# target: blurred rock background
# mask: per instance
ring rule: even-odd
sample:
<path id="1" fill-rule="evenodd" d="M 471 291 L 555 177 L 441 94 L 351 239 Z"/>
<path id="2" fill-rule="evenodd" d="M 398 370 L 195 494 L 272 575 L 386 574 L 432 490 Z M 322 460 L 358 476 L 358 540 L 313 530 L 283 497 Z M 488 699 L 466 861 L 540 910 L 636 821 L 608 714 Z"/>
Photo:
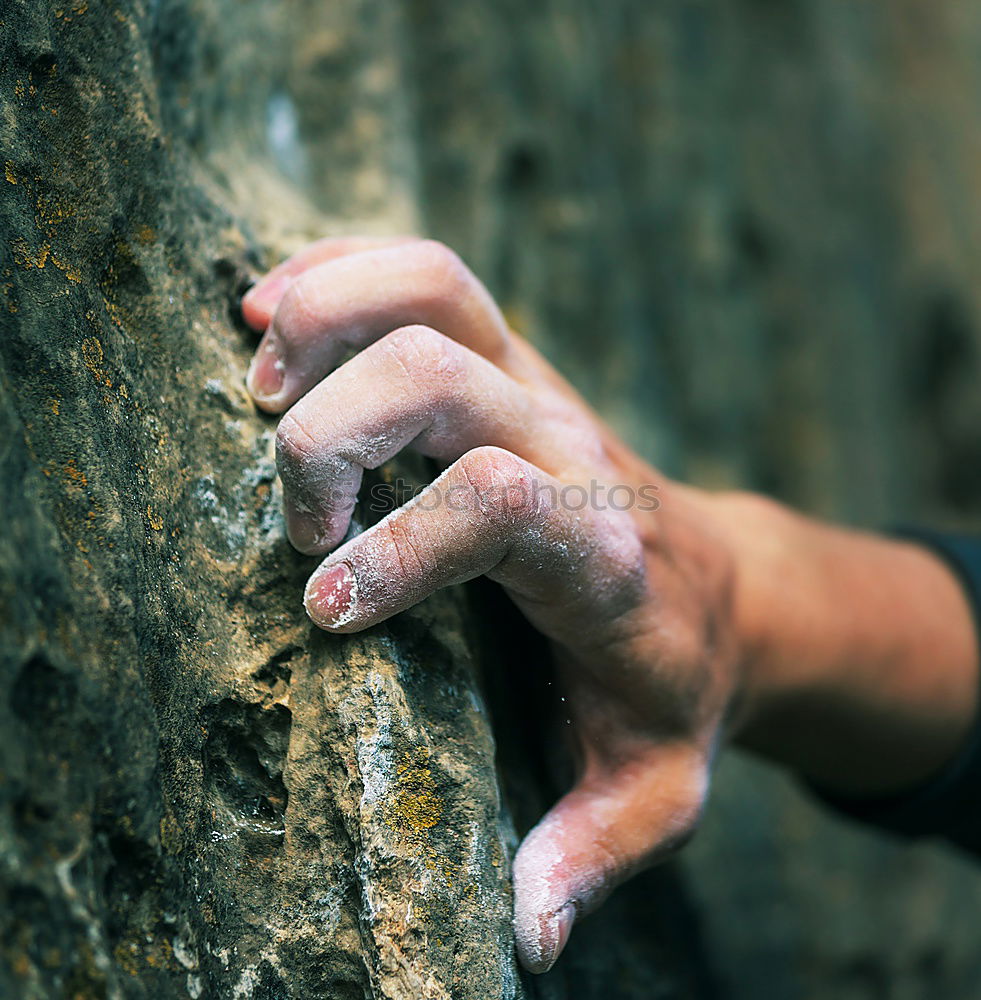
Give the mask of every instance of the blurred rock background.
<path id="1" fill-rule="evenodd" d="M 981 506 L 981 256 L 981 11 L 960 0 L 661 0 L 541 0 L 120 0 L 0 0 L 0 255 L 4 532 L 0 540 L 0 957 L 0 994 L 13 997 L 499 997 L 969 1000 L 981 993 L 981 874 L 950 851 L 898 843 L 833 819 L 766 766 L 726 757 L 702 831 L 676 864 L 636 884 L 578 930 L 569 954 L 546 979 L 522 983 L 511 959 L 505 855 L 516 834 L 496 789 L 491 733 L 473 671 L 535 654 L 488 631 L 486 595 L 449 595 L 360 641 L 313 636 L 297 606 L 307 564 L 284 544 L 270 457 L 271 423 L 255 414 L 240 385 L 253 340 L 236 321 L 233 302 L 251 275 L 310 239 L 329 233 L 417 230 L 451 243 L 497 295 L 514 326 L 537 343 L 635 447 L 667 472 L 705 485 L 761 488 L 816 513 L 870 526 L 912 520 L 977 528 Z M 549 780 L 525 761 L 514 692 L 487 680 L 510 810 L 520 830 L 547 801 Z"/>

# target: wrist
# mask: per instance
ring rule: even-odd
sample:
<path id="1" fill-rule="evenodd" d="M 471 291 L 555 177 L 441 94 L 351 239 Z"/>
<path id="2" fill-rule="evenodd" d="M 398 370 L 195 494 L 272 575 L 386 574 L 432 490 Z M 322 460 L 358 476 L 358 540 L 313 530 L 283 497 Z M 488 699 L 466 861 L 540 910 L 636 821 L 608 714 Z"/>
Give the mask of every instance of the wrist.
<path id="1" fill-rule="evenodd" d="M 977 704 L 977 640 L 968 601 L 956 577 L 936 555 L 918 545 L 823 525 L 752 493 L 719 495 L 716 508 L 733 552 L 736 577 L 734 618 L 740 651 L 740 696 L 733 719 L 733 738 L 742 746 L 794 768 L 833 791 L 859 795 L 890 794 L 924 781 L 957 752 L 973 721 Z"/>

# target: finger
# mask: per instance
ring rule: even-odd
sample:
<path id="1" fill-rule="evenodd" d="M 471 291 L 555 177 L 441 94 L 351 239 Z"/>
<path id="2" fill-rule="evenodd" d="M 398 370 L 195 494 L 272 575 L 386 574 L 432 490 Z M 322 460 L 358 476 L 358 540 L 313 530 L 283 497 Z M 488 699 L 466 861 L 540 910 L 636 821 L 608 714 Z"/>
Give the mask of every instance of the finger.
<path id="1" fill-rule="evenodd" d="M 378 467 L 410 444 L 421 453 L 448 463 L 480 445 L 492 445 L 512 451 L 554 473 L 557 456 L 580 452 L 587 446 L 588 433 L 559 410 L 551 414 L 545 400 L 532 400 L 529 391 L 482 357 L 428 327 L 407 327 L 389 334 L 339 368 L 293 406 L 280 423 L 277 440 L 278 464 L 286 495 L 286 522 L 291 543 L 306 554 L 323 554 L 339 543 L 346 533 L 364 470 Z"/>
<path id="2" fill-rule="evenodd" d="M 501 583 L 535 626 L 559 642 L 580 634 L 587 615 L 591 634 L 601 638 L 606 627 L 640 605 L 646 586 L 642 549 L 631 526 L 609 512 L 567 510 L 560 501 L 561 484 L 540 469 L 510 453 L 494 447 L 480 447 L 465 454 L 413 500 L 337 550 L 324 561 L 308 582 L 304 599 L 307 612 L 319 627 L 342 632 L 359 631 L 415 604 L 438 589 L 485 574 Z"/>
<path id="3" fill-rule="evenodd" d="M 341 257 L 368 250 L 417 241 L 418 237 L 403 235 L 387 237 L 366 237 L 362 236 L 327 238 L 310 244 L 269 271 L 242 298 L 242 313 L 246 322 L 256 330 L 265 330 L 283 294 L 297 276 L 313 267 Z"/>
<path id="4" fill-rule="evenodd" d="M 455 254 L 439 243 L 428 240 L 346 256 L 307 270 L 296 278 L 284 294 L 250 367 L 247 384 L 258 405 L 270 412 L 282 412 L 335 367 L 349 351 L 361 349 L 394 329 L 415 323 L 433 327 L 499 364 L 508 344 L 507 326 L 493 299 Z"/>
<path id="5" fill-rule="evenodd" d="M 708 774 L 703 755 L 687 745 L 650 747 L 613 769 L 597 767 L 554 807 L 523 841 L 514 862 L 514 923 L 516 947 L 522 964 L 533 973 L 548 972 L 564 948 L 577 919 L 597 908 L 617 885 L 681 845 L 693 831 L 707 791 Z"/>

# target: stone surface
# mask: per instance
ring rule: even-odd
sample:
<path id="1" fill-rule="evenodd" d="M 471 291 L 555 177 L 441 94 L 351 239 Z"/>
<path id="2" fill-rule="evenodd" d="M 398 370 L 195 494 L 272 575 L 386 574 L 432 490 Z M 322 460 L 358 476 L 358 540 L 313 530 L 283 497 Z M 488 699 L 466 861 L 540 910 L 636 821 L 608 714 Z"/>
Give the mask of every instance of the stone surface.
<path id="1" fill-rule="evenodd" d="M 268 240 L 282 254 L 289 243 L 332 228 L 270 164 L 295 141 L 289 101 L 273 88 L 272 72 L 287 69 L 295 38 L 261 5 L 6 4 L 2 16 L 3 441 L 2 646 L 2 996 L 509 997 L 519 995 L 509 929 L 508 850 L 514 835 L 500 809 L 490 732 L 453 595 L 350 643 L 313 634 L 299 601 L 310 562 L 294 554 L 284 539 L 272 450 L 273 422 L 258 416 L 243 391 L 244 366 L 254 340 L 234 319 L 236 297 L 260 260 L 247 208 L 264 199 Z M 379 97 L 353 100 L 351 130 L 366 133 L 357 155 L 372 163 L 372 128 L 383 128 L 389 110 Z M 379 225 L 406 225 L 394 198 L 383 211 L 368 194 L 359 201 Z M 343 31 L 373 33 L 370 11 L 354 10 L 331 37 L 346 48 Z M 367 184 L 369 171 L 352 162 L 351 174 Z M 235 126 L 252 120 L 253 137 Z"/>
<path id="2" fill-rule="evenodd" d="M 650 459 L 706 484 L 762 486 L 817 511 L 868 523 L 926 516 L 967 523 L 979 508 L 979 221 L 974 204 L 981 14 L 955 0 L 901 0 L 884 7 L 827 0 L 518 3 L 514 0 L 287 0 L 0 0 L 0 511 L 0 997 L 576 998 L 974 998 L 981 980 L 974 930 L 981 918 L 981 877 L 950 853 L 895 844 L 825 816 L 779 775 L 736 757 L 724 762 L 703 830 L 681 862 L 638 880 L 584 926 L 553 974 L 522 981 L 511 956 L 508 856 L 516 839 L 561 788 L 564 768 L 535 712 L 549 709 L 546 656 L 487 586 L 447 595 L 351 641 L 314 633 L 299 605 L 309 563 L 284 542 L 271 446 L 274 423 L 254 412 L 241 383 L 254 338 L 237 320 L 236 299 L 255 271 L 323 233 L 424 230 L 457 246 L 504 304 L 514 325 L 534 338 Z"/>
<path id="3" fill-rule="evenodd" d="M 408 229 L 419 225 L 402 59 L 402 12 L 389 4 L 283 6 L 232 2 L 99 5 L 32 1 L 2 6 L 0 105 L 3 361 L 0 397 L 4 531 L 0 541 L 0 733 L 0 996 L 16 997 L 510 998 L 524 996 L 513 956 L 509 864 L 517 833 L 500 797 L 488 711 L 477 683 L 472 631 L 481 614 L 452 592 L 364 636 L 346 640 L 317 633 L 304 616 L 299 597 L 312 563 L 285 542 L 273 456 L 274 422 L 256 413 L 243 388 L 244 369 L 256 339 L 237 319 L 237 298 L 260 265 L 325 232 Z M 598 937 L 589 975 L 604 992 L 617 956 L 634 952 L 633 981 L 688 992 L 684 956 L 692 942 L 673 932 L 680 958 L 657 951 Z M 681 894 L 675 878 L 656 874 L 660 901 L 644 920 L 677 911 Z M 513 772 L 532 823 L 544 806 L 518 757 Z M 558 973 L 534 995 L 565 997 L 570 986 Z"/>

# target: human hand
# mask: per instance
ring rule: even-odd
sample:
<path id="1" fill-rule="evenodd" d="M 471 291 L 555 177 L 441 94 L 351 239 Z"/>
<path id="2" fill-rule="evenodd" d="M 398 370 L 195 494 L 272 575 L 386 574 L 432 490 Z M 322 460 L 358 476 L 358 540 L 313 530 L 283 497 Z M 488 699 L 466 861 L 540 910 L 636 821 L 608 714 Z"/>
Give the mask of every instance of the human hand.
<path id="1" fill-rule="evenodd" d="M 629 451 L 533 349 L 510 331 L 488 292 L 452 252 L 431 240 L 354 238 L 316 242 L 265 276 L 243 299 L 243 316 L 265 332 L 249 372 L 248 387 L 263 410 L 283 414 L 277 440 L 289 537 L 297 549 L 326 557 L 309 581 L 304 602 L 313 621 L 332 632 L 354 632 L 384 620 L 447 585 L 485 574 L 501 585 L 532 624 L 551 640 L 579 766 L 574 786 L 526 837 L 514 862 L 516 943 L 523 964 L 535 973 L 549 969 L 564 947 L 576 919 L 598 906 L 615 886 L 683 843 L 693 830 L 705 800 L 712 757 L 723 735 L 738 730 L 742 743 L 846 792 L 890 790 L 923 777 L 950 755 L 972 717 L 977 668 L 973 629 L 962 591 L 936 558 L 918 548 L 821 526 L 749 493 L 711 495 L 667 480 Z M 440 461 L 446 470 L 414 501 L 343 544 L 364 468 L 376 468 L 407 446 Z"/>
<path id="2" fill-rule="evenodd" d="M 686 840 L 701 811 L 719 727 L 736 686 L 736 656 L 730 614 L 731 567 L 725 545 L 692 492 L 668 483 L 623 446 L 537 353 L 509 329 L 489 294 L 451 251 L 432 241 L 340 239 L 313 244 L 269 274 L 243 298 L 243 314 L 252 327 L 265 330 L 247 381 L 260 407 L 284 415 L 278 430 L 278 463 L 284 486 L 289 537 L 306 554 L 330 553 L 310 579 L 304 598 L 308 613 L 320 627 L 337 632 L 356 632 L 413 605 L 437 589 L 484 574 L 498 582 L 553 646 L 580 764 L 577 783 L 527 836 L 515 860 L 515 930 L 520 959 L 534 973 L 549 969 L 566 943 L 574 920 L 597 906 L 615 885 Z M 441 477 L 412 503 L 335 549 L 347 530 L 364 468 L 375 468 L 409 446 L 447 466 Z"/>

